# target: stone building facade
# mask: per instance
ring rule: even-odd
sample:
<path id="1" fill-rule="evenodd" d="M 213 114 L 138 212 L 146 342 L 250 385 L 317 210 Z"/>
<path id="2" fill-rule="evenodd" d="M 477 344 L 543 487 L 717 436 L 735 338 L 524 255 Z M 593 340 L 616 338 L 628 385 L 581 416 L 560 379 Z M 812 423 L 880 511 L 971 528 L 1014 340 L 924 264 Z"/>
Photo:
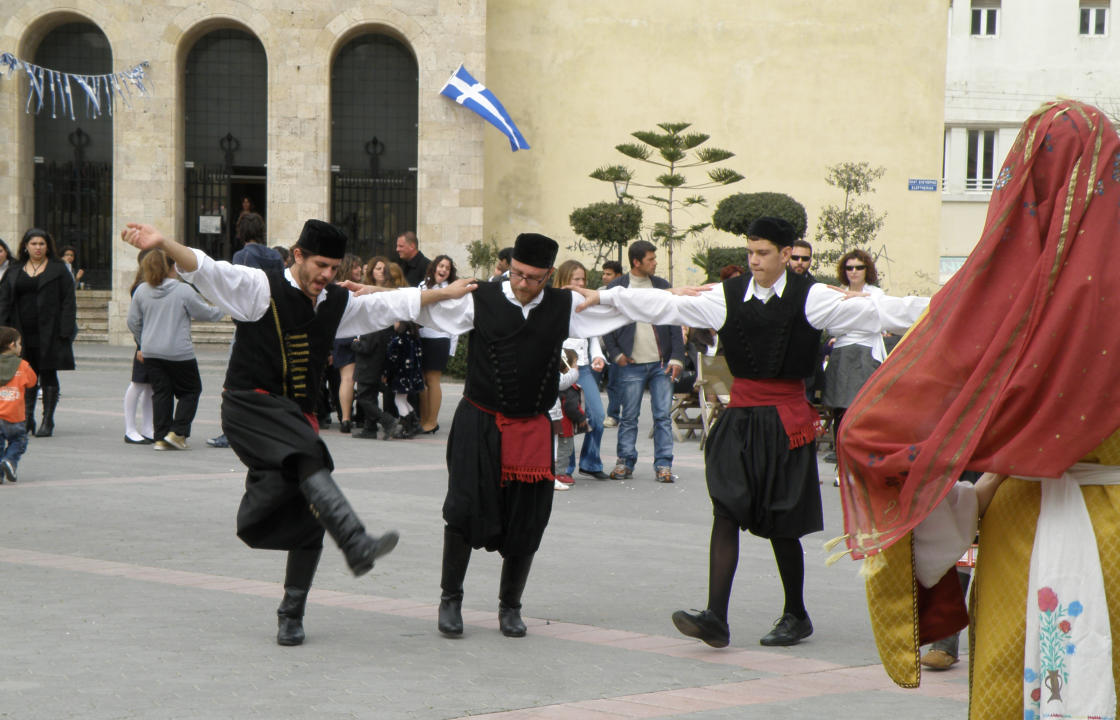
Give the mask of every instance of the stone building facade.
<path id="1" fill-rule="evenodd" d="M 731 192 L 778 191 L 798 198 L 810 213 L 810 238 L 820 206 L 841 199 L 823 181 L 827 164 L 864 160 L 888 169 L 872 201 L 888 215 L 881 239 L 890 262 L 889 283 L 894 292 L 928 291 L 937 271 L 940 197 L 908 189 L 908 179 L 939 177 L 945 72 L 944 3 L 899 3 L 889 0 L 787 2 L 695 0 L 685 18 L 670 0 L 384 0 L 162 0 L 7 0 L 0 24 L 0 50 L 45 65 L 76 27 L 103 34 L 104 64 L 66 72 L 110 72 L 148 61 L 151 96 L 117 104 L 107 129 L 86 131 L 111 165 L 110 189 L 99 196 L 111 240 L 79 237 L 91 253 L 104 252 L 103 284 L 115 289 L 109 318 L 112 342 L 129 342 L 124 323 L 136 252 L 114 239 L 126 221 L 143 220 L 189 240 L 205 226 L 199 216 L 220 217 L 222 229 L 203 246 L 222 252 L 242 194 L 262 206 L 271 244 L 291 244 L 308 216 L 353 224 L 367 251 L 391 249 L 396 226 L 369 208 L 344 212 L 338 204 L 347 187 L 389 185 L 388 171 L 410 187 L 414 224 L 428 257 L 445 251 L 465 266 L 467 243 L 479 238 L 504 247 L 521 230 L 546 232 L 567 246 L 575 239 L 566 219 L 574 207 L 615 198 L 611 188 L 586 177 L 594 168 L 624 159 L 612 150 L 633 131 L 668 121 L 689 121 L 737 156 L 727 164 L 748 177 L 743 183 L 706 192 L 709 207 L 686 214 L 687 223 L 706 222 L 717 201 Z M 14 245 L 44 211 L 47 169 L 67 163 L 77 136 L 72 123 L 26 113 L 27 78 L 5 75 L 0 85 L 0 235 Z M 513 154 L 501 133 L 438 93 L 460 62 L 497 93 L 533 148 Z M 411 71 L 414 114 L 384 120 L 396 127 L 392 136 L 362 120 L 403 104 L 360 83 L 380 77 L 381 58 L 406 59 L 386 82 L 405 89 Z M 236 47 L 230 73 L 215 72 L 204 51 Z M 676 282 L 699 279 L 689 264 L 692 246 L 677 251 Z M 249 94 L 235 84 L 254 58 L 262 73 Z M 218 119 L 260 94 L 252 110 L 236 110 L 227 133 Z M 702 242 L 731 246 L 738 239 L 710 230 Z M 226 185 L 214 186 L 202 168 L 214 166 Z M 223 202 L 217 211 L 202 190 L 215 187 Z M 350 93 L 365 102 L 343 108 L 338 103 Z M 400 132 L 415 127 L 404 153 Z M 655 210 L 645 209 L 647 223 L 659 220 Z M 264 133 L 258 148 L 248 137 Z"/>

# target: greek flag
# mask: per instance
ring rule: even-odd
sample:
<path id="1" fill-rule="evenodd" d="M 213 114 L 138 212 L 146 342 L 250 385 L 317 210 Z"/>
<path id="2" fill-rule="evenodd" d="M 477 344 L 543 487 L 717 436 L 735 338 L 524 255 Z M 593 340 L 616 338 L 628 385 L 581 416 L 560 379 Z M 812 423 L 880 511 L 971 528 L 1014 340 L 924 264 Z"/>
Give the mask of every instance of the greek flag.
<path id="1" fill-rule="evenodd" d="M 493 93 L 473 77 L 461 64 L 441 90 L 441 94 L 470 109 L 501 130 L 509 138 L 512 151 L 530 148 L 525 139 L 514 124 L 508 113 Z"/>

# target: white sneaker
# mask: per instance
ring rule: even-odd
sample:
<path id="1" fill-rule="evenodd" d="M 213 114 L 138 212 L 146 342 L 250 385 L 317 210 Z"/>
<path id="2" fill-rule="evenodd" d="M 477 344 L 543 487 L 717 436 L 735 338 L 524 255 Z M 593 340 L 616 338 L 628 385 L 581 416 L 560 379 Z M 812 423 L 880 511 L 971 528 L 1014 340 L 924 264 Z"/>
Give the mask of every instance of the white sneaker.
<path id="1" fill-rule="evenodd" d="M 604 419 L 603 423 L 604 427 L 608 428 L 612 428 L 617 427 L 618 423 L 614 418 L 608 416 Z"/>
<path id="2" fill-rule="evenodd" d="M 554 490 L 559 491 L 566 491 L 570 490 L 570 486 L 557 480 L 554 480 Z"/>
<path id="3" fill-rule="evenodd" d="M 186 450 L 190 449 L 187 439 L 173 432 L 168 432 L 166 436 L 162 439 L 172 447 L 168 449 Z"/>

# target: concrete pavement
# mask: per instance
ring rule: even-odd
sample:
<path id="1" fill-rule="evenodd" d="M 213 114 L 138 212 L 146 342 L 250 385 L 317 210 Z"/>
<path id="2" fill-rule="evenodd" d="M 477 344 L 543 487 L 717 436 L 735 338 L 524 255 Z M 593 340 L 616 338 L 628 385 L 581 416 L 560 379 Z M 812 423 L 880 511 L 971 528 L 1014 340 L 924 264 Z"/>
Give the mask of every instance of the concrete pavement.
<path id="1" fill-rule="evenodd" d="M 207 448 L 204 439 L 218 433 L 218 398 L 227 349 L 199 348 L 205 390 L 188 452 L 161 452 L 122 443 L 121 399 L 129 377 L 131 349 L 78 344 L 78 371 L 64 374 L 54 438 L 32 439 L 15 485 L 0 485 L 0 718 L 491 718 L 495 720 L 664 717 L 677 719 L 852 717 L 875 719 L 967 717 L 967 658 L 947 673 L 925 673 L 920 690 L 897 689 L 882 672 L 871 637 L 858 565 L 846 560 L 826 569 L 822 542 L 841 533 L 839 499 L 825 479 L 826 531 L 806 539 L 806 599 L 817 634 L 789 649 L 762 648 L 757 642 L 781 613 L 782 593 L 768 542 L 744 534 L 730 615 L 732 647 L 718 651 L 678 635 L 668 618 L 674 609 L 705 606 L 710 504 L 704 487 L 702 458 L 695 440 L 676 444 L 677 484 L 660 486 L 653 478 L 650 441 L 641 432 L 635 479 L 624 482 L 580 479 L 570 492 L 557 494 L 551 522 L 523 600 L 529 636 L 507 640 L 496 631 L 498 556 L 476 551 L 465 583 L 465 638 L 449 641 L 436 632 L 447 427 L 461 387 L 446 383 L 440 434 L 403 441 L 359 440 L 325 429 L 340 483 L 371 530 L 399 528 L 402 543 L 367 576 L 354 580 L 334 546 L 326 547 L 305 620 L 308 639 L 301 648 L 281 648 L 274 641 L 284 554 L 248 549 L 233 535 L 244 470 L 232 451 Z M 616 430 L 604 435 L 604 461 L 612 462 Z"/>

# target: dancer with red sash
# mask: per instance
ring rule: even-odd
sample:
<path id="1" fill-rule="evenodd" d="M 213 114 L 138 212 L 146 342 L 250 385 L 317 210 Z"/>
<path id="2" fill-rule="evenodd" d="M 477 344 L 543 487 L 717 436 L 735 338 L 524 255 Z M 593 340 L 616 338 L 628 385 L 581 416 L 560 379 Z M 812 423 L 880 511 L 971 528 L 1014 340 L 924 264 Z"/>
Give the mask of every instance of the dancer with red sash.
<path id="1" fill-rule="evenodd" d="M 335 337 L 353 337 L 416 317 L 422 304 L 459 296 L 475 288 L 471 281 L 463 280 L 438 290 L 403 289 L 358 298 L 331 281 L 345 252 L 346 238 L 338 229 L 323 221 L 308 219 L 293 250 L 295 261 L 290 270 L 267 270 L 219 261 L 164 236 L 153 226 L 129 223 L 121 238 L 139 249 L 162 248 L 175 263 L 179 274 L 232 316 L 236 324 L 235 340 L 224 383 L 221 415 L 223 430 L 236 454 L 248 468 L 245 490 L 237 516 L 237 535 L 252 548 L 287 550 L 283 598 L 277 612 L 277 643 L 284 646 L 300 645 L 305 639 L 302 617 L 321 553 L 324 530 L 335 540 L 355 577 L 370 572 L 376 559 L 391 551 L 399 541 L 396 531 L 370 536 L 332 476 L 333 460 L 319 433 L 314 413 L 315 395 Z"/>
<path id="2" fill-rule="evenodd" d="M 929 301 L 918 297 L 851 296 L 786 269 L 794 237 L 790 224 L 778 218 L 759 218 L 748 227 L 749 276 L 738 276 L 702 293 L 693 288 L 673 292 L 621 288 L 583 292 L 589 306 L 597 302 L 616 308 L 635 321 L 716 328 L 734 379 L 730 408 L 718 419 L 705 450 L 707 483 L 714 510 L 710 549 L 709 595 L 707 609 L 698 612 L 678 611 L 672 615 L 677 629 L 714 647 L 726 647 L 731 639 L 727 617 L 732 584 L 738 560 L 740 528 L 771 541 L 785 595 L 784 613 L 760 642 L 768 646 L 796 644 L 814 631 L 803 600 L 804 560 L 800 537 L 823 529 L 815 444 L 817 416 L 806 400 L 803 379 L 813 373 L 821 331 L 905 331 Z"/>
<path id="3" fill-rule="evenodd" d="M 420 324 L 455 335 L 470 332 L 467 375 L 463 398 L 454 415 L 447 446 L 448 488 L 443 508 L 445 526 L 438 628 L 443 635 L 456 638 L 464 633 L 461 611 L 464 579 L 473 547 L 499 552 L 503 559 L 499 591 L 499 627 L 505 637 L 523 637 L 527 630 L 520 616 L 521 600 L 533 558 L 550 517 L 554 491 L 551 428 L 547 412 L 557 400 L 560 350 L 567 337 L 596 337 L 631 321 L 611 308 L 595 308 L 593 312 L 574 313 L 579 298 L 572 291 L 544 286 L 552 273 L 558 246 L 553 240 L 539 234 L 522 234 L 516 239 L 508 281 L 480 284 L 475 292 L 460 299 L 425 307 L 420 314 Z"/>

